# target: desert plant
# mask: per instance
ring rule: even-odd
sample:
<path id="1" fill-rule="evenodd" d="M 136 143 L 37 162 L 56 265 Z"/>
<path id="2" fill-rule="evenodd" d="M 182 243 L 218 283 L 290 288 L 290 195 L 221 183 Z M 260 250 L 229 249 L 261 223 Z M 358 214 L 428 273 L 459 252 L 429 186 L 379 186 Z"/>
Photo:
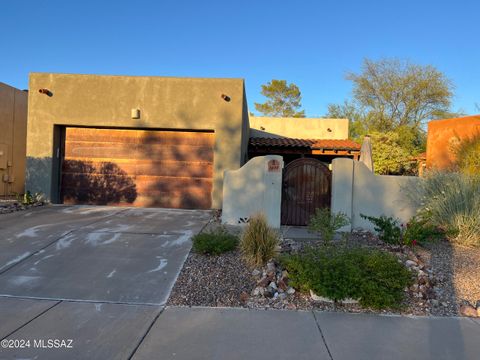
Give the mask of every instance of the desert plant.
<path id="1" fill-rule="evenodd" d="M 414 246 L 417 244 L 424 244 L 424 243 L 438 240 L 444 237 L 445 235 L 444 231 L 438 227 L 432 224 L 431 220 L 423 218 L 417 217 L 413 217 L 406 225 L 403 230 L 402 243 L 409 246 Z"/>
<path id="2" fill-rule="evenodd" d="M 404 288 L 412 284 L 412 275 L 403 264 L 399 263 L 394 255 L 382 251 L 363 248 L 331 247 L 321 247 L 315 249 L 311 248 L 302 253 L 285 256 L 281 260 L 289 273 L 289 284 L 302 291 L 311 290 L 317 294 L 338 301 L 350 298 L 358 299 L 362 306 L 377 308 L 393 308 L 400 307 L 404 296 Z"/>
<path id="3" fill-rule="evenodd" d="M 402 236 L 402 231 L 398 220 L 392 217 L 388 217 L 384 215 L 378 217 L 368 216 L 361 213 L 361 217 L 371 222 L 374 226 L 375 230 L 378 234 L 379 239 L 384 242 L 390 244 L 401 244 Z"/>
<path id="4" fill-rule="evenodd" d="M 17 200 L 22 202 L 22 204 L 27 205 L 32 205 L 43 201 L 44 197 L 42 193 L 36 193 L 32 194 L 31 192 L 27 190 L 23 195 L 24 196 L 20 196 L 20 194 L 16 193 L 14 193 Z"/>
<path id="5" fill-rule="evenodd" d="M 454 146 L 453 151 L 455 153 L 456 159 L 455 165 L 459 172 L 472 176 L 480 176 L 480 134 L 476 134 L 476 135 L 468 138 L 462 139 L 458 145 Z"/>
<path id="6" fill-rule="evenodd" d="M 412 203 L 419 208 L 419 215 L 431 219 L 431 223 L 445 231 L 449 239 L 464 245 L 471 246 L 480 246 L 480 179 L 477 177 L 455 172 L 445 172 L 431 171 L 427 175 L 424 181 L 419 182 L 418 186 L 406 189 Z"/>
<path id="7" fill-rule="evenodd" d="M 215 230 L 207 232 L 203 232 L 196 235 L 192 238 L 193 244 L 193 251 L 202 254 L 214 255 L 218 255 L 222 253 L 234 250 L 238 245 L 238 237 L 229 233 L 225 228 L 221 227 Z"/>
<path id="8" fill-rule="evenodd" d="M 277 255 L 277 247 L 279 243 L 279 236 L 277 232 L 268 225 L 267 220 L 264 214 L 259 213 L 251 216 L 247 225 L 241 236 L 240 246 L 243 256 L 248 263 L 253 266 L 260 266 L 265 264 L 270 259 Z"/>
<path id="9" fill-rule="evenodd" d="M 330 243 L 334 236 L 336 231 L 342 227 L 348 225 L 350 221 L 346 214 L 340 212 L 332 214 L 329 208 L 315 208 L 315 214 L 310 218 L 309 227 L 310 229 L 320 234 L 322 239 L 326 245 Z"/>

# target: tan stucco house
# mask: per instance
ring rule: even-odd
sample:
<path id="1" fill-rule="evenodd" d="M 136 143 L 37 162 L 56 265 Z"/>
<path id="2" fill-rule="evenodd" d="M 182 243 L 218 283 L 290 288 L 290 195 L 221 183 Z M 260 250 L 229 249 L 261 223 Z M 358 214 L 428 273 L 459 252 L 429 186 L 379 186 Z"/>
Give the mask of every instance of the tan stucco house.
<path id="1" fill-rule="evenodd" d="M 29 87 L 27 140 L 26 151 L 27 165 L 26 188 L 32 192 L 43 192 L 53 203 L 82 204 L 104 204 L 155 207 L 194 208 L 222 208 L 223 181 L 224 171 L 238 169 L 252 157 L 265 154 L 281 154 L 287 161 L 300 157 L 316 157 L 325 163 L 338 156 L 354 158 L 358 156 L 360 146 L 348 140 L 348 119 L 300 119 L 249 117 L 243 79 L 219 79 L 84 75 L 31 73 Z"/>

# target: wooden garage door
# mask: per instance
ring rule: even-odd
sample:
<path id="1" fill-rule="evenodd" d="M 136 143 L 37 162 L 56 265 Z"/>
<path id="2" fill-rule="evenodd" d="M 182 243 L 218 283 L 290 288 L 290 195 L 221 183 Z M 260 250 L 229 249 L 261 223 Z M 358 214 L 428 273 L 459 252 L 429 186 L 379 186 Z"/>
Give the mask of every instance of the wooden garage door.
<path id="1" fill-rule="evenodd" d="M 87 204 L 152 207 L 203 209 L 211 208 L 211 201 L 213 166 L 214 133 L 209 132 L 131 130 L 81 128 L 65 128 L 65 145 L 61 181 L 61 195 L 65 204 Z"/>

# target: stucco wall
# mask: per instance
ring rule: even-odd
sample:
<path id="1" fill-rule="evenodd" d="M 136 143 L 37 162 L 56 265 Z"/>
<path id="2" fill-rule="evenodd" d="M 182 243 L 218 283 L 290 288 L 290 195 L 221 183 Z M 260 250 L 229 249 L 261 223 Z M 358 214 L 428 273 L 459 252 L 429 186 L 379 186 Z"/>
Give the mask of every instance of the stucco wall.
<path id="1" fill-rule="evenodd" d="M 283 160 L 281 156 L 273 155 L 255 157 L 248 161 L 241 169 L 225 172 L 222 218 L 222 222 L 231 225 L 245 225 L 250 216 L 258 212 L 263 212 L 266 216 L 270 226 L 276 228 L 280 228 L 281 195 Z M 275 168 L 269 167 L 269 164 L 272 160 L 277 162 Z"/>
<path id="2" fill-rule="evenodd" d="M 244 81 L 240 79 L 214 79 L 81 75 L 31 73 L 30 78 L 27 148 L 27 188 L 33 191 L 40 191 L 46 194 L 47 198 L 55 198 L 58 186 L 58 180 L 52 177 L 52 169 L 57 161 L 52 159 L 57 153 L 57 145 L 54 141 L 54 125 L 92 126 L 157 129 L 181 129 L 214 130 L 216 137 L 214 160 L 214 182 L 212 198 L 214 208 L 220 208 L 222 203 L 223 171 L 240 168 L 246 155 L 246 149 L 242 144 L 242 135 L 245 120 L 244 111 Z M 140 109 L 140 119 L 131 119 L 131 109 Z M 48 89 L 53 96 L 38 93 L 42 88 Z M 222 94 L 228 95 L 230 101 L 224 101 Z"/>
<path id="3" fill-rule="evenodd" d="M 447 169 L 455 163 L 455 157 L 453 149 L 462 139 L 474 136 L 480 136 L 480 115 L 474 116 L 441 120 L 435 120 L 428 123 L 427 146 L 427 168 Z"/>
<path id="4" fill-rule="evenodd" d="M 312 118 L 290 118 L 268 117 L 256 117 L 250 116 L 251 137 L 284 137 L 308 139 L 348 139 L 349 125 L 348 119 L 334 119 Z"/>
<path id="5" fill-rule="evenodd" d="M 417 209 L 409 201 L 405 191 L 409 187 L 416 186 L 416 182 L 422 181 L 420 178 L 407 176 L 392 176 L 376 175 L 371 172 L 363 163 L 349 159 L 341 158 L 333 159 L 332 168 L 332 212 L 342 212 L 351 218 L 352 224 L 341 230 L 348 231 L 352 228 L 359 228 L 373 230 L 373 226 L 369 221 L 362 218 L 361 214 L 378 217 L 382 215 L 391 216 L 398 219 L 403 222 L 407 222 L 411 217 L 415 215 Z"/>
<path id="6" fill-rule="evenodd" d="M 20 90 L 0 82 L 0 185 L 0 196 L 9 195 L 13 193 L 24 194 L 25 172 L 26 135 L 27 119 L 27 102 L 28 96 L 27 92 Z"/>

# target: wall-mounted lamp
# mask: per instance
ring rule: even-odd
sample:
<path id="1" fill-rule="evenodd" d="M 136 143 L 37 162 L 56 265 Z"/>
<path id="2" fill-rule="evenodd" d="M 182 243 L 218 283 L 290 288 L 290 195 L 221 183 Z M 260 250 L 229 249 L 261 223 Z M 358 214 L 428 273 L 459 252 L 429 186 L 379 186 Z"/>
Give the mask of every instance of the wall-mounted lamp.
<path id="1" fill-rule="evenodd" d="M 39 89 L 39 93 L 42 94 L 46 95 L 50 97 L 54 94 L 49 90 L 44 88 L 40 88 L 42 89 Z"/>
<path id="2" fill-rule="evenodd" d="M 332 132 L 332 129 L 331 128 L 327 128 L 327 132 Z"/>
<path id="3" fill-rule="evenodd" d="M 221 98 L 227 102 L 230 102 L 231 98 L 228 96 L 224 94 L 223 95 L 222 93 Z"/>
<path id="4" fill-rule="evenodd" d="M 134 119 L 140 119 L 140 109 L 131 109 L 131 118 Z"/>

